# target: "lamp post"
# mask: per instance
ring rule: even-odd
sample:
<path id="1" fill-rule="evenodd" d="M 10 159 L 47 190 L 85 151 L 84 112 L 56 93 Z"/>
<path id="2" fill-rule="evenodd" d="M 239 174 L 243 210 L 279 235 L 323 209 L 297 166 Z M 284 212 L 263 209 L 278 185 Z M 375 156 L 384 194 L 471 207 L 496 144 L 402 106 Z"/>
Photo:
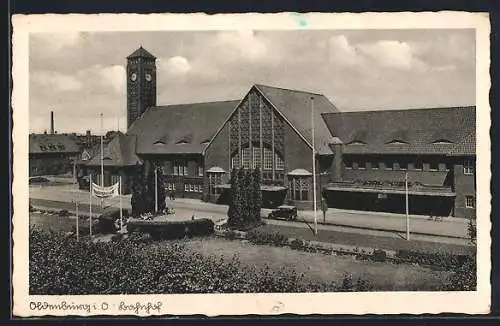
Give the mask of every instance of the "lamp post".
<path id="1" fill-rule="evenodd" d="M 312 139 L 312 164 L 313 192 L 313 198 L 314 220 L 314 234 L 317 235 L 317 217 L 316 213 L 317 209 L 316 194 L 316 161 L 315 154 L 316 156 L 315 147 L 315 141 L 314 120 L 314 97 L 311 97 L 311 117 Z"/>
<path id="2" fill-rule="evenodd" d="M 409 173 L 405 172 L 405 193 L 406 219 L 406 240 L 409 241 L 410 239 L 409 220 L 409 209 L 408 182 L 408 174 Z"/>

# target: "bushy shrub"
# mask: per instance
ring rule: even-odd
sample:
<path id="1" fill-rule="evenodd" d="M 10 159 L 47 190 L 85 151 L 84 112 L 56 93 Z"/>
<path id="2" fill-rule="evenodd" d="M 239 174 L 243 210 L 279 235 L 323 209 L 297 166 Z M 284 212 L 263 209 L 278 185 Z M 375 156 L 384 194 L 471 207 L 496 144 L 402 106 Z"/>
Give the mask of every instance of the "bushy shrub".
<path id="1" fill-rule="evenodd" d="M 372 281 L 372 280 L 365 276 L 361 276 L 357 279 L 356 286 L 356 291 L 364 292 L 373 291 L 374 289 L 374 285 Z"/>
<path id="2" fill-rule="evenodd" d="M 397 251 L 396 257 L 405 262 L 418 264 L 421 265 L 426 265 L 439 266 L 445 269 L 450 270 L 462 265 L 466 261 L 469 256 L 467 255 L 462 255 L 454 254 L 447 252 L 425 252 L 413 250 L 402 249 Z"/>
<path id="3" fill-rule="evenodd" d="M 180 239 L 185 237 L 200 236 L 205 236 L 214 233 L 215 225 L 213 221 L 209 219 L 203 218 L 199 219 L 182 221 L 162 221 L 148 220 L 144 221 L 140 220 L 132 220 L 127 223 L 127 228 L 129 233 L 136 232 L 149 233 L 154 239 Z"/>
<path id="4" fill-rule="evenodd" d="M 164 242 L 155 244 L 123 239 L 107 242 L 76 241 L 74 237 L 31 229 L 30 234 L 29 291 L 31 295 L 72 295 L 95 294 L 158 294 L 181 293 L 250 293 L 336 291 L 336 285 L 314 282 L 304 279 L 303 275 L 288 267 L 280 270 L 265 269 L 243 266 L 236 256 L 231 262 L 211 256 L 205 256 L 188 249 L 181 243 Z"/>
<path id="5" fill-rule="evenodd" d="M 347 272 L 346 271 L 343 275 L 341 286 L 340 290 L 343 291 L 347 292 L 355 290 L 354 289 L 353 276 L 351 273 Z"/>
<path id="6" fill-rule="evenodd" d="M 66 217 L 70 216 L 70 214 L 68 210 L 62 209 L 64 210 L 60 210 L 58 214 L 58 215 L 62 217 Z"/>
<path id="7" fill-rule="evenodd" d="M 286 246 L 288 243 L 288 238 L 278 232 L 271 233 L 258 231 L 259 230 L 252 230 L 247 233 L 247 238 L 251 243 L 258 244 L 267 244 L 277 246 Z"/>
<path id="8" fill-rule="evenodd" d="M 476 244 L 477 232 L 477 228 L 475 219 L 471 218 L 470 217 L 468 222 L 467 229 L 467 233 L 471 244 Z"/>
<path id="9" fill-rule="evenodd" d="M 387 258 L 387 253 L 383 250 L 379 249 L 375 249 L 372 255 L 372 260 L 378 262 L 385 262 Z"/>
<path id="10" fill-rule="evenodd" d="M 450 277 L 442 290 L 449 291 L 475 291 L 477 287 L 477 266 L 476 255 L 472 256 L 469 256 L 466 258 L 464 263 L 460 266 L 455 267 L 453 274 Z"/>

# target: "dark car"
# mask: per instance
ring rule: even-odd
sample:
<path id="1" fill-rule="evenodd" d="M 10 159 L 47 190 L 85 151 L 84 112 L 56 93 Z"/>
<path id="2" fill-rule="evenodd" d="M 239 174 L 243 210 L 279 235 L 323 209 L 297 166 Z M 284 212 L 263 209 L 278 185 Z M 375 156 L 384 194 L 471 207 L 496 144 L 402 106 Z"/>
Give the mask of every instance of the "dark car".
<path id="1" fill-rule="evenodd" d="M 29 184 L 44 184 L 50 182 L 50 180 L 48 178 L 40 176 L 35 176 L 37 177 L 30 177 L 29 180 Z"/>
<path id="2" fill-rule="evenodd" d="M 279 207 L 268 214 L 268 218 L 273 219 L 297 220 L 297 208 L 294 206 L 279 206 Z"/>
<path id="3" fill-rule="evenodd" d="M 104 208 L 103 212 L 99 217 L 99 225 L 101 232 L 109 232 L 113 233 L 119 230 L 121 226 L 120 217 L 120 209 L 112 206 Z M 122 209 L 122 219 L 123 225 L 125 228 L 129 215 L 129 211 L 126 209 Z"/>

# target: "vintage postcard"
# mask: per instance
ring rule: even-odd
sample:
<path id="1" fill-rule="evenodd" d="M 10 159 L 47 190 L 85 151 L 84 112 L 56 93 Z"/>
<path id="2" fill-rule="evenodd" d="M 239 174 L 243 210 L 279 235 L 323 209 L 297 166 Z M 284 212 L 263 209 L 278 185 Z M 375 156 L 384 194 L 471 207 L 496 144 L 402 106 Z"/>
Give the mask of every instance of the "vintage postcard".
<path id="1" fill-rule="evenodd" d="M 17 316 L 166 315 L 325 314 L 488 313 L 490 308 L 490 77 L 489 14 L 459 12 L 346 14 L 295 13 L 218 15 L 193 14 L 129 15 L 18 15 L 13 17 L 13 225 L 13 314 Z"/>

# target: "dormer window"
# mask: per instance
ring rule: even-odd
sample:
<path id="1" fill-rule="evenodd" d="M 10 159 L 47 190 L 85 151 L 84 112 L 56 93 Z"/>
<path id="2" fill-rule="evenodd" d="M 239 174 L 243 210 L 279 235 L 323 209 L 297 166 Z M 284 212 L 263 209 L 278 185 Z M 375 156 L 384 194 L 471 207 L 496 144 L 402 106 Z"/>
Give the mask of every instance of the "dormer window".
<path id="1" fill-rule="evenodd" d="M 349 145 L 366 145 L 366 142 L 359 140 L 354 140 L 348 143 L 346 144 Z"/>
<path id="2" fill-rule="evenodd" d="M 163 140 L 159 140 L 155 142 L 154 145 L 165 145 L 165 142 Z"/>
<path id="3" fill-rule="evenodd" d="M 409 143 L 405 141 L 400 139 L 394 139 L 388 142 L 387 143 L 387 144 L 392 145 L 406 145 Z"/>
<path id="4" fill-rule="evenodd" d="M 453 144 L 453 142 L 447 139 L 440 139 L 433 141 L 432 144 Z"/>
<path id="5" fill-rule="evenodd" d="M 181 140 L 177 142 L 176 141 L 176 145 L 182 145 L 190 143 L 189 142 L 185 140 Z"/>

